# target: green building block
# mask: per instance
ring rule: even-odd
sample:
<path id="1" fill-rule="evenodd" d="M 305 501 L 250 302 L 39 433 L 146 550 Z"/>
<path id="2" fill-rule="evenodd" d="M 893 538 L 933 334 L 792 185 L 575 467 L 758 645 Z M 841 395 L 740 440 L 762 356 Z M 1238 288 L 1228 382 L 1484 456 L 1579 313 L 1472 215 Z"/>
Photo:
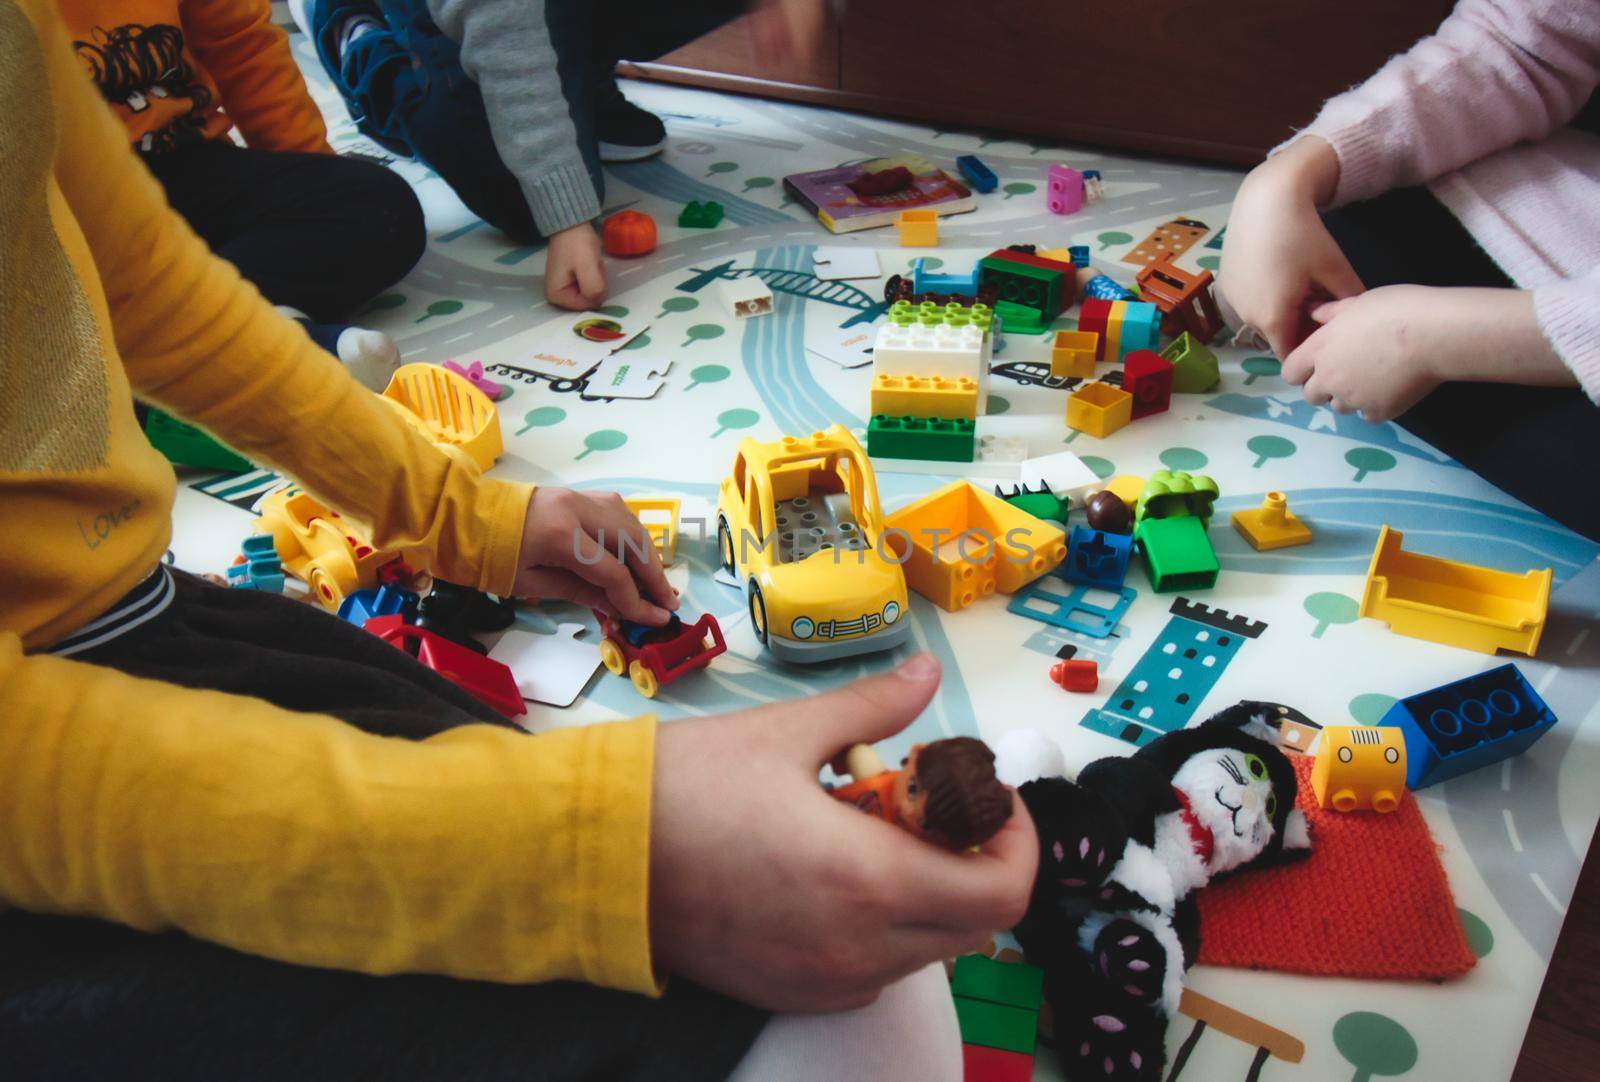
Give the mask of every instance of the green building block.
<path id="1" fill-rule="evenodd" d="M 966 997 L 957 996 L 954 1001 L 963 1043 L 1031 1055 L 1035 1050 L 1038 1022 L 1038 1011 Z"/>
<path id="2" fill-rule="evenodd" d="M 973 419 L 950 419 L 877 415 L 870 419 L 867 432 L 867 447 L 869 456 L 875 457 L 957 462 L 972 462 L 975 454 L 975 427 Z"/>
<path id="3" fill-rule="evenodd" d="M 709 229 L 714 228 L 722 221 L 724 214 L 724 206 L 714 201 L 692 201 L 685 205 L 680 214 L 678 221 L 679 227 Z"/>
<path id="4" fill-rule="evenodd" d="M 1172 389 L 1174 393 L 1205 393 L 1217 386 L 1220 381 L 1220 371 L 1218 359 L 1206 346 L 1194 340 L 1188 332 L 1183 332 L 1159 354 L 1174 366 L 1174 380 Z"/>
<path id="5" fill-rule="evenodd" d="M 1166 518 L 1146 518 L 1135 527 L 1134 536 L 1139 543 L 1153 592 L 1164 593 L 1211 588 L 1215 585 L 1220 567 L 1208 538 L 1204 521 L 1195 515 Z"/>
<path id="6" fill-rule="evenodd" d="M 1193 476 L 1185 471 L 1156 470 L 1149 476 L 1136 504 L 1135 521 L 1142 521 L 1146 518 L 1165 518 L 1187 516 L 1195 516 L 1208 524 L 1213 510 L 1213 505 L 1219 494 L 1218 487 L 1213 479 L 1206 475 Z"/>
<path id="7" fill-rule="evenodd" d="M 1067 520 L 1069 507 L 1059 497 L 1047 492 L 1035 493 L 1025 492 L 1010 496 L 1002 496 L 997 490 L 996 494 L 1008 504 L 1036 518 L 1063 523 Z"/>
<path id="8" fill-rule="evenodd" d="M 953 326 L 974 325 L 986 335 L 990 332 L 994 314 L 988 306 L 980 303 L 968 306 L 953 302 L 941 305 L 931 301 L 913 302 L 901 300 L 893 303 L 885 313 L 886 322 L 899 326 L 935 326 L 946 324 Z"/>
<path id="9" fill-rule="evenodd" d="M 245 472 L 255 468 L 253 464 L 200 429 L 180 421 L 155 408 L 150 408 L 145 421 L 144 431 L 152 446 L 175 465 L 215 469 L 230 472 Z"/>
<path id="10" fill-rule="evenodd" d="M 1042 1002 L 1043 970 L 1023 963 L 999 962 L 979 954 L 970 954 L 957 957 L 951 980 L 951 991 L 954 996 L 991 1002 L 1037 1012 Z"/>
<path id="11" fill-rule="evenodd" d="M 978 261 L 981 286 L 995 286 L 998 292 L 995 308 L 1007 333 L 1042 334 L 1048 330 L 1056 317 L 1064 308 L 1062 301 L 1065 276 L 1062 272 L 989 256 Z"/>

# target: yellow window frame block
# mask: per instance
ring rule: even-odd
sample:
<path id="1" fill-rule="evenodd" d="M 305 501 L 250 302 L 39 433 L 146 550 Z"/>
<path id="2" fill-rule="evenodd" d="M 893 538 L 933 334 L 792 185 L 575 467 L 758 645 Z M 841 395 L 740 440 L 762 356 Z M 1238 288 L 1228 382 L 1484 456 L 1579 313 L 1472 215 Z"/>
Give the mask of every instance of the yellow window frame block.
<path id="1" fill-rule="evenodd" d="M 381 397 L 415 428 L 433 443 L 460 449 L 482 470 L 488 470 L 503 452 L 503 441 L 496 408 L 491 400 L 463 377 L 440 366 L 419 362 L 399 366 Z"/>
<path id="2" fill-rule="evenodd" d="M 1132 419 L 1132 394 L 1105 383 L 1096 382 L 1088 384 L 1074 392 L 1067 400 L 1066 421 L 1068 427 L 1102 439 L 1127 425 Z"/>
<path id="3" fill-rule="evenodd" d="M 1553 574 L 1551 569 L 1532 570 L 1520 575 L 1402 551 L 1403 533 L 1384 525 L 1380 532 L 1363 590 L 1359 615 L 1386 621 L 1395 633 L 1490 654 L 1502 649 L 1534 657 L 1544 627 Z"/>
<path id="4" fill-rule="evenodd" d="M 664 566 L 670 566 L 675 560 L 681 502 L 679 498 L 631 496 L 624 498 L 624 503 L 640 522 L 653 543 Z"/>
<path id="5" fill-rule="evenodd" d="M 874 376 L 870 394 L 871 414 L 875 416 L 914 417 L 975 420 L 978 412 L 978 383 L 970 377 L 908 376 L 879 373 Z"/>
<path id="6" fill-rule="evenodd" d="M 955 612 L 994 592 L 1012 593 L 1057 567 L 1066 556 L 1065 531 L 1054 523 L 1035 518 L 966 481 L 956 481 L 894 512 L 885 519 L 884 543 L 893 557 L 899 560 L 909 586 L 945 610 Z"/>

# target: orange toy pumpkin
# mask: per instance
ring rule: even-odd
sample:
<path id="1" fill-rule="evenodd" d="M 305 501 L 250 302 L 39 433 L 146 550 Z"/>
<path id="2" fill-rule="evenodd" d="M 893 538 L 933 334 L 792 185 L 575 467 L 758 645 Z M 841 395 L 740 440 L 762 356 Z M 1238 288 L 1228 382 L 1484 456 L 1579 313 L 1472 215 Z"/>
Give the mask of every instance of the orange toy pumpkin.
<path id="1" fill-rule="evenodd" d="M 602 234 L 603 246 L 607 254 L 623 257 L 647 254 L 655 249 L 657 242 L 657 230 L 653 218 L 648 214 L 631 210 L 623 210 L 605 221 Z"/>

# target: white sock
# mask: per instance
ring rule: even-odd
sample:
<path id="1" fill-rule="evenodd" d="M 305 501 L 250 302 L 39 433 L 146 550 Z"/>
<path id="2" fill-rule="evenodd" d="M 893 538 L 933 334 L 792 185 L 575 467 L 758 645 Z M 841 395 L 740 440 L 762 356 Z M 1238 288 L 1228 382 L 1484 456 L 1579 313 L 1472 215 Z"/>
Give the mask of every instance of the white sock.
<path id="1" fill-rule="evenodd" d="M 358 382 L 372 391 L 381 392 L 386 388 L 393 373 L 401 364 L 400 352 L 392 338 L 382 332 L 366 328 L 350 327 L 342 332 L 337 339 L 337 355 Z"/>

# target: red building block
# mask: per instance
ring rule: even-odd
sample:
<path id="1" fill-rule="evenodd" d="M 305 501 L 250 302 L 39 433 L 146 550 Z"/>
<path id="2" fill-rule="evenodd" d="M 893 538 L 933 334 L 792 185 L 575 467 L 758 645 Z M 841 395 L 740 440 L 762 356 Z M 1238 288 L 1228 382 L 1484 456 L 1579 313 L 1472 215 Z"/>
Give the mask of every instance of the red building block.
<path id="1" fill-rule="evenodd" d="M 417 642 L 417 660 L 508 717 L 525 714 L 525 705 L 515 678 L 507 666 L 424 629 L 406 623 L 402 614 L 371 617 L 363 625 L 365 629 L 399 649 L 407 650 L 407 642 Z"/>
<path id="2" fill-rule="evenodd" d="M 1161 329 L 1163 334 L 1173 338 L 1185 330 L 1198 342 L 1209 343 L 1221 328 L 1223 322 L 1212 292 L 1213 277 L 1209 271 L 1202 271 L 1197 274 L 1183 270 L 1166 259 L 1160 259 L 1143 268 L 1135 275 L 1143 300 L 1155 304 L 1163 314 Z"/>
<path id="3" fill-rule="evenodd" d="M 1106 359 L 1105 353 L 1108 335 L 1108 328 L 1113 302 L 1106 299 L 1087 297 L 1082 301 L 1077 330 L 1099 334 L 1096 361 L 1102 361 Z"/>
<path id="4" fill-rule="evenodd" d="M 1049 669 L 1050 678 L 1065 690 L 1081 692 L 1095 692 L 1098 687 L 1098 668 L 1095 660 L 1061 660 Z"/>
<path id="5" fill-rule="evenodd" d="M 970 1044 L 963 1044 L 964 1082 L 1030 1082 L 1032 1077 L 1033 1057 L 1019 1053 Z"/>
<path id="6" fill-rule="evenodd" d="M 1174 366 L 1151 350 L 1135 350 L 1124 359 L 1123 389 L 1133 396 L 1132 418 L 1136 419 L 1169 410 L 1174 378 Z"/>

